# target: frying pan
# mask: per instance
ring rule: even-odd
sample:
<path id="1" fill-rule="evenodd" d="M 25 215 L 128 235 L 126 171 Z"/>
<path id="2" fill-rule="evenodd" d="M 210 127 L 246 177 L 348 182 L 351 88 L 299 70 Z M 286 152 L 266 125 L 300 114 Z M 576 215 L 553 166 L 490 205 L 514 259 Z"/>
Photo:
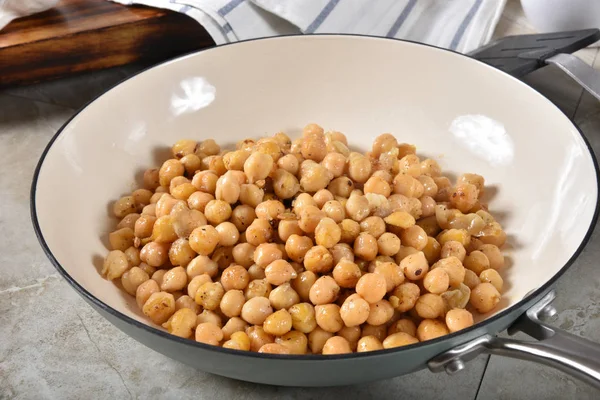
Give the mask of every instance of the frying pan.
<path id="1" fill-rule="evenodd" d="M 461 54 L 407 41 L 348 35 L 314 35 L 260 39 L 213 48 L 172 60 L 129 78 L 85 106 L 58 131 L 42 154 L 32 183 L 31 210 L 35 231 L 45 252 L 58 271 L 91 306 L 121 330 L 152 349 L 204 371 L 241 380 L 287 386 L 326 386 L 352 384 L 393 377 L 425 368 L 453 372 L 461 369 L 466 361 L 480 353 L 499 354 L 553 365 L 600 388 L 600 346 L 540 322 L 540 318 L 552 312 L 552 285 L 579 255 L 591 234 L 598 215 L 598 166 L 587 142 L 579 130 L 557 107 L 535 90 L 501 70 Z M 415 144 L 420 154 L 437 159 L 444 171 L 454 175 L 464 172 L 477 172 L 485 176 L 491 209 L 508 233 L 506 252 L 510 265 L 501 272 L 507 285 L 498 308 L 468 329 L 422 343 L 378 352 L 328 356 L 314 355 L 275 355 L 233 351 L 179 338 L 145 322 L 133 298 L 100 276 L 99 269 L 107 250 L 102 238 L 115 226 L 106 215 L 111 200 L 131 191 L 140 172 L 166 158 L 166 146 L 183 137 L 214 138 L 221 144 L 232 144 L 241 139 L 284 131 L 294 137 L 308 121 L 343 132 L 357 149 L 366 150 L 378 134 L 392 131 L 400 141 Z M 519 61 L 506 70 L 517 75 L 539 67 L 558 53 L 556 45 L 545 53 L 525 51 L 514 45 L 502 53 L 495 44 L 474 55 L 497 63 L 508 54 Z M 506 329 L 526 332 L 538 341 L 520 341 L 495 337 Z M 587 42 L 598 40 L 598 31 L 587 32 Z M 575 70 L 574 76 L 583 81 L 590 77 Z"/>

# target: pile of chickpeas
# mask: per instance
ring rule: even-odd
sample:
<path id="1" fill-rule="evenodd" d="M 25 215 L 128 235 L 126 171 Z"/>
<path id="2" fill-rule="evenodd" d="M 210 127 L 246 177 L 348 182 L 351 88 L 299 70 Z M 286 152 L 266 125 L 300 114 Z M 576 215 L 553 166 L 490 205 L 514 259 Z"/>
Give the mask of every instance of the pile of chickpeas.
<path id="1" fill-rule="evenodd" d="M 484 177 L 470 173 L 461 175 L 454 184 L 442 175 L 438 163 L 432 159 L 420 160 L 413 145 L 399 143 L 391 133 L 377 136 L 370 151 L 364 154 L 349 150 L 346 136 L 339 132 L 326 132 L 316 124 L 305 126 L 302 137 L 293 141 L 283 132 L 256 141 L 249 139 L 237 143 L 235 149 L 224 150 L 213 140 L 180 140 L 172 146 L 172 156 L 158 168 L 145 170 L 142 188 L 115 201 L 113 210 L 120 222 L 109 236 L 111 249 L 104 262 L 103 274 L 133 296 L 147 318 L 177 336 L 231 349 L 280 354 L 337 354 L 388 349 L 428 340 L 472 326 L 474 312 L 489 313 L 500 301 L 503 280 L 498 271 L 505 265 L 501 248 L 507 236 L 481 200 L 484 190 Z"/>

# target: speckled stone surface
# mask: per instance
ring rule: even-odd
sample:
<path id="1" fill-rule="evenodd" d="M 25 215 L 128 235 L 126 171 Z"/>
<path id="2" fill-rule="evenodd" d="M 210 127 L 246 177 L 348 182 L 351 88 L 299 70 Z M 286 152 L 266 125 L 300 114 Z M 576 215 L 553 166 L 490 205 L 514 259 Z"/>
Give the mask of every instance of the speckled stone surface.
<path id="1" fill-rule="evenodd" d="M 40 154 L 56 130 L 82 105 L 135 70 L 125 68 L 24 88 L 0 92 L 0 257 L 0 399 L 163 399 L 327 399 L 339 396 L 348 399 L 397 399 L 401 398 L 448 399 L 600 399 L 600 392 L 561 373 L 533 363 L 496 357 L 480 357 L 469 364 L 465 370 L 452 377 L 423 371 L 389 380 L 358 386 L 313 389 L 276 387 L 244 383 L 200 372 L 146 348 L 124 334 L 91 309 L 56 272 L 44 255 L 35 238 L 29 217 L 29 192 L 32 174 Z M 600 343 L 600 233 L 596 232 L 578 262 L 558 281 L 557 317 L 551 323 Z M 590 141 L 596 153 L 600 155 L 600 104 L 558 71 L 547 68 L 531 75 L 527 81 L 546 95 L 578 123 Z M 533 32 L 523 17 L 517 1 L 510 0 L 495 36 Z M 577 53 L 582 59 L 600 69 L 597 47 Z"/>

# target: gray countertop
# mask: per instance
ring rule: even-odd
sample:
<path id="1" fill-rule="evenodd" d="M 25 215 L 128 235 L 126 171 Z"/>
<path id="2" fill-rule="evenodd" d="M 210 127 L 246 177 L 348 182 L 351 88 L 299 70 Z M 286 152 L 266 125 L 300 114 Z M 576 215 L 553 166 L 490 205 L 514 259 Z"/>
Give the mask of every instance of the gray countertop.
<path id="1" fill-rule="evenodd" d="M 423 371 L 389 380 L 357 386 L 313 389 L 273 387 L 240 382 L 200 372 L 148 349 L 124 334 L 91 309 L 57 273 L 46 258 L 38 244 L 31 225 L 29 211 L 29 192 L 33 170 L 42 151 L 56 130 L 82 105 L 109 86 L 132 73 L 136 68 L 123 68 L 70 79 L 0 92 L 0 231 L 3 239 L 0 243 L 0 399 L 155 398 L 232 399 L 317 399 L 341 396 L 347 399 L 387 398 L 484 399 L 567 399 L 597 399 L 600 395 L 598 391 L 561 373 L 537 364 L 497 357 L 480 357 L 469 364 L 465 370 L 452 377 Z M 596 232 L 584 252 L 556 285 L 558 315 L 551 323 L 600 343 L 600 232 Z M 591 142 L 596 154 L 600 154 L 600 104 L 558 71 L 547 68 L 531 75 L 527 81 L 544 93 L 576 121 Z M 499 25 L 497 35 L 528 31 L 512 0 Z M 600 68 L 599 48 L 591 48 L 578 53 L 586 62 Z"/>

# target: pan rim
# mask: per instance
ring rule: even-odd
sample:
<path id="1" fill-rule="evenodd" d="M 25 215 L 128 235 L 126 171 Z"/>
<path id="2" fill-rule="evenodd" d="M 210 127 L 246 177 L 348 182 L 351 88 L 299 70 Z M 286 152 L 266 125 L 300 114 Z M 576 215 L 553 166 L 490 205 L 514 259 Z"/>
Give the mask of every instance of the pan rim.
<path id="1" fill-rule="evenodd" d="M 409 40 L 356 34 L 331 34 L 325 33 L 308 35 L 296 34 L 271 37 L 250 39 L 207 48 L 190 52 L 145 68 L 122 80 L 108 88 L 81 107 L 61 126 L 48 143 L 41 155 L 35 169 L 30 192 L 30 213 L 35 234 L 46 256 L 62 277 L 85 299 L 107 313 L 132 326 L 173 342 L 209 351 L 250 358 L 301 361 L 348 360 L 369 358 L 399 353 L 419 348 L 431 347 L 448 340 L 471 334 L 503 318 L 544 293 L 552 287 L 582 253 L 593 233 L 600 213 L 600 170 L 598 162 L 590 143 L 579 127 L 560 109 L 552 103 L 558 112 L 565 116 L 576 129 L 586 146 L 591 158 L 595 170 L 597 195 L 594 213 L 582 242 L 566 263 L 549 280 L 514 304 L 502 310 L 493 316 L 468 328 L 430 340 L 401 347 L 370 352 L 332 355 L 311 354 L 301 355 L 284 355 L 234 350 L 202 343 L 189 339 L 181 338 L 159 329 L 136 320 L 111 307 L 88 291 L 74 279 L 70 275 L 57 260 L 46 242 L 37 218 L 36 196 L 37 184 L 46 156 L 63 131 L 71 122 L 76 117 L 98 99 L 108 92 L 125 82 L 147 71 L 203 52 L 207 52 L 227 46 L 243 45 L 248 42 L 285 40 L 292 38 L 331 37 L 356 38 L 408 43 L 451 53 L 463 57 L 499 72 L 512 79 L 526 86 L 545 99 L 551 102 L 547 97 L 531 86 L 505 72 L 466 55 L 452 50 Z"/>

